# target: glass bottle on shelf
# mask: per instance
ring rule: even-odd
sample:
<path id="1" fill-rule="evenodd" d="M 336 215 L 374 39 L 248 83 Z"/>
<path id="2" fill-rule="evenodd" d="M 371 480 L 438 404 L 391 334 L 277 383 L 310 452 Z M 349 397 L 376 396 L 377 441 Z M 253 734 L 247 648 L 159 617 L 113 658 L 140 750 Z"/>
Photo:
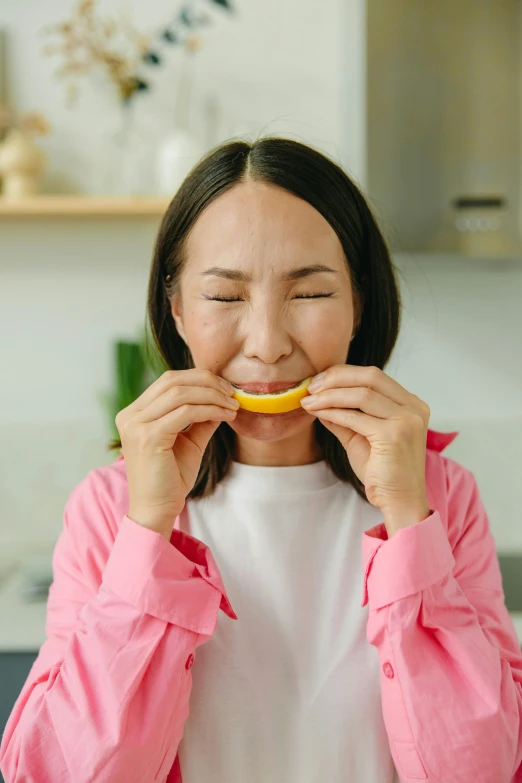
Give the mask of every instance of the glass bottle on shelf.
<path id="1" fill-rule="evenodd" d="M 157 193 L 162 195 L 173 196 L 183 180 L 193 166 L 197 163 L 204 153 L 204 148 L 199 138 L 192 129 L 190 113 L 192 92 L 192 57 L 189 52 L 184 58 L 180 74 L 173 126 L 164 136 L 158 146 L 155 164 L 155 189 Z"/>
<path id="2" fill-rule="evenodd" d="M 138 126 L 136 110 L 136 98 L 132 97 L 128 100 L 120 102 L 116 126 L 102 134 L 93 172 L 92 190 L 99 195 L 141 196 L 153 192 L 153 183 L 151 179 L 151 145 L 145 132 Z"/>

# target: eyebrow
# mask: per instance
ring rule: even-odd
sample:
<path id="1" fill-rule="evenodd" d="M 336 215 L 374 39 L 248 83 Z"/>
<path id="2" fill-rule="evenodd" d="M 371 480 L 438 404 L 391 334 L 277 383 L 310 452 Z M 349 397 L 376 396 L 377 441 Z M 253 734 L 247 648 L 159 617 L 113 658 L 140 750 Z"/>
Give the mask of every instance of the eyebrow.
<path id="1" fill-rule="evenodd" d="M 323 264 L 314 264 L 307 266 L 296 268 L 285 274 L 280 278 L 284 281 L 292 281 L 307 277 L 314 274 L 321 273 L 329 273 L 335 275 L 340 275 L 339 271 L 331 268 Z M 245 282 L 251 282 L 252 277 L 238 270 L 223 268 L 214 266 L 204 271 L 200 276 L 215 276 L 236 281 Z"/>

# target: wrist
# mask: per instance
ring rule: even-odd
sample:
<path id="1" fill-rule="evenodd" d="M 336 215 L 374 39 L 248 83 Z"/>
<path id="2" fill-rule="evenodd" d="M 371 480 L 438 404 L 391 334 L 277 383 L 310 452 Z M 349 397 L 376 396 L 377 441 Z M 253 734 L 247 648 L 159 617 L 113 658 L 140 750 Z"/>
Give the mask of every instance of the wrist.
<path id="1" fill-rule="evenodd" d="M 383 510 L 383 520 L 389 537 L 400 529 L 408 527 L 421 522 L 428 518 L 432 513 L 428 503 L 423 503 L 413 504 L 402 508 Z"/>
<path id="2" fill-rule="evenodd" d="M 161 535 L 168 541 L 170 541 L 174 524 L 175 516 L 168 520 L 164 518 L 155 518 L 153 515 L 129 509 L 127 516 L 137 524 Z"/>

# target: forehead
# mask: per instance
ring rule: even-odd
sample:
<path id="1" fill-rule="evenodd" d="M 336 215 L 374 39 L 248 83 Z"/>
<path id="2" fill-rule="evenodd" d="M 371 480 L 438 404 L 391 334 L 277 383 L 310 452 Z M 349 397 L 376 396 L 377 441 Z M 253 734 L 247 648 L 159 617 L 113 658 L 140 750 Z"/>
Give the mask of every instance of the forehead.
<path id="1" fill-rule="evenodd" d="M 318 263 L 326 261 L 337 269 L 347 268 L 341 244 L 337 235 L 326 219 L 309 203 L 280 188 L 262 183 L 249 181 L 235 186 L 223 194 L 206 207 L 192 228 L 187 241 L 187 267 L 196 274 L 211 265 L 224 264 L 233 265 L 244 269 L 262 264 L 264 273 L 293 266 L 298 262 Z"/>

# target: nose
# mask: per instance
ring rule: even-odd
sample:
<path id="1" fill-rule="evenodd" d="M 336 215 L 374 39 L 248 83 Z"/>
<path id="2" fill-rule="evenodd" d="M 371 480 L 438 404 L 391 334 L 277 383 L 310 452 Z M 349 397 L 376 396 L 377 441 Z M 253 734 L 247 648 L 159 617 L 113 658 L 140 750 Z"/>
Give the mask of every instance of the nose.
<path id="1" fill-rule="evenodd" d="M 293 336 L 289 328 L 286 317 L 279 307 L 269 303 L 266 299 L 260 300 L 256 303 L 252 303 L 245 313 L 245 320 L 243 324 L 243 352 L 245 357 L 259 360 L 266 364 L 273 364 L 290 355 L 293 349 Z"/>

